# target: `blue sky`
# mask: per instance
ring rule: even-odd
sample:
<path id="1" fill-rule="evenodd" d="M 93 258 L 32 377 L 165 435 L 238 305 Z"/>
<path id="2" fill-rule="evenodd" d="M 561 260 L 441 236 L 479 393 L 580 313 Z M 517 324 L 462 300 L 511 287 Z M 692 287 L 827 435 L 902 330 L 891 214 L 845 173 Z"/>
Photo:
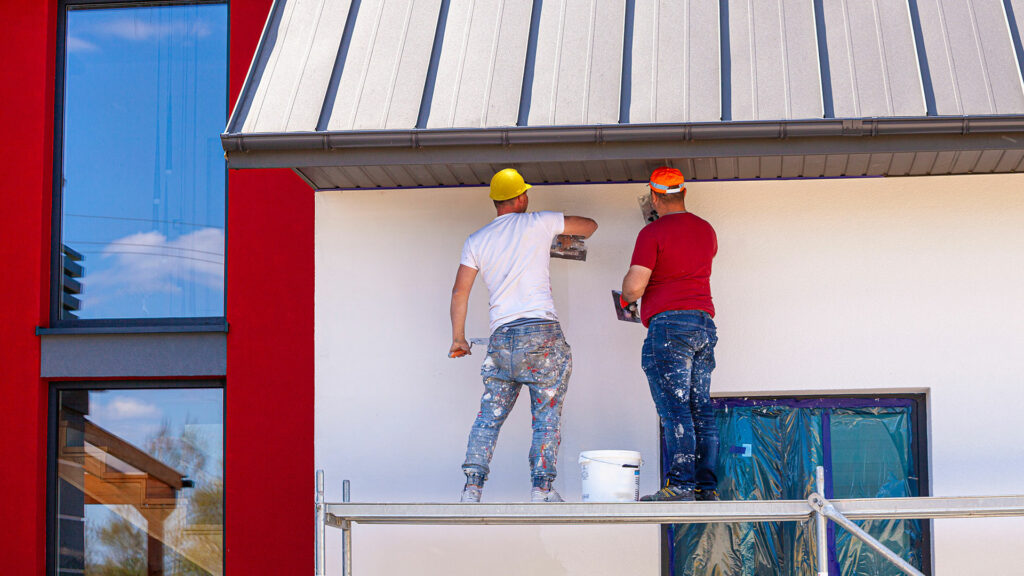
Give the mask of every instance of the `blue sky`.
<path id="1" fill-rule="evenodd" d="M 68 10 L 67 59 L 65 86 L 63 242 L 85 255 L 81 318 L 128 318 L 223 315 L 223 276 L 226 173 L 219 138 L 227 119 L 227 8 L 224 4 Z"/>

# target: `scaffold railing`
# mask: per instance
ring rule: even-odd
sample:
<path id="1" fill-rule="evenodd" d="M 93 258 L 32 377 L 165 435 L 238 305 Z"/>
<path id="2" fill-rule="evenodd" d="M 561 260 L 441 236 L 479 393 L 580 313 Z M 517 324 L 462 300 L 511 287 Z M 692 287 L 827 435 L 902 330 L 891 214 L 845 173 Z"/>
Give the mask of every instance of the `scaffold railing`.
<path id="1" fill-rule="evenodd" d="M 326 503 L 324 499 L 324 479 L 322 471 L 317 471 L 316 516 L 316 576 L 326 576 L 326 527 L 342 530 L 342 576 L 352 576 L 352 525 L 357 524 L 454 525 L 556 525 L 617 524 L 670 524 L 805 521 L 816 520 L 816 542 L 825 542 L 828 521 L 834 522 L 877 551 L 905 573 L 914 576 L 924 576 L 921 572 L 856 525 L 854 520 L 967 518 L 1024 516 L 1024 496 L 930 497 L 856 499 L 825 499 L 823 469 L 818 466 L 815 491 L 805 500 L 767 500 L 679 502 L 573 503 L 349 503 L 348 481 L 344 482 L 343 503 Z M 826 546 L 817 546 L 818 576 L 829 576 Z"/>

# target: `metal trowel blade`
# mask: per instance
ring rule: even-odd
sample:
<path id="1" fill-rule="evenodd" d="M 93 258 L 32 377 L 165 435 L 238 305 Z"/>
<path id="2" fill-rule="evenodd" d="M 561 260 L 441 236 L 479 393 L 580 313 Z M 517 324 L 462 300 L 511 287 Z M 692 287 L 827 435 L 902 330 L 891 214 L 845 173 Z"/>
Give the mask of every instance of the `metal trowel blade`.
<path id="1" fill-rule="evenodd" d="M 550 252 L 551 257 L 571 260 L 586 261 L 587 249 L 582 236 L 564 235 L 559 235 L 553 241 Z"/>
<path id="2" fill-rule="evenodd" d="M 659 216 L 652 205 L 649 193 L 646 192 L 638 197 L 638 202 L 646 225 L 647 224 L 651 223 L 659 218 Z"/>

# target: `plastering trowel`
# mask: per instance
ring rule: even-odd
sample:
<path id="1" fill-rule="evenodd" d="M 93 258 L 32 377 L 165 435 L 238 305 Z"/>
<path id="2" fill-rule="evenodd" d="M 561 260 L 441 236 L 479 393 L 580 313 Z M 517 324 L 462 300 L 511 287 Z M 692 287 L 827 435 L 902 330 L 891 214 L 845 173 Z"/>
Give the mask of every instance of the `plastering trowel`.
<path id="1" fill-rule="evenodd" d="M 624 306 L 624 300 L 622 297 L 622 292 L 617 290 L 611 290 L 617 319 L 621 321 L 640 323 L 641 319 L 639 309 L 637 302 L 628 303 Z"/>
<path id="2" fill-rule="evenodd" d="M 587 249 L 585 245 L 583 236 L 567 235 L 557 235 L 552 243 L 550 253 L 551 257 L 571 260 L 586 261 Z"/>
<path id="3" fill-rule="evenodd" d="M 481 345 L 486 346 L 490 343 L 488 338 L 469 338 L 470 349 L 475 345 Z M 457 358 L 466 356 L 468 353 L 462 350 L 449 354 L 449 358 Z"/>
<path id="4" fill-rule="evenodd" d="M 646 225 L 647 224 L 651 223 L 659 218 L 659 216 L 652 205 L 649 193 L 645 192 L 637 198 Z"/>

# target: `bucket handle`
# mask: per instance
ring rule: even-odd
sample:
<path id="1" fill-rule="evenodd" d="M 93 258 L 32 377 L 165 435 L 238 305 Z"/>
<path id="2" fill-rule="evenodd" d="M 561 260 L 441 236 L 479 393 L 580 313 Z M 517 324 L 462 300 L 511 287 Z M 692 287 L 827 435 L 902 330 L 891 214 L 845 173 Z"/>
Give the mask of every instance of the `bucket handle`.
<path id="1" fill-rule="evenodd" d="M 620 464 L 606 461 L 590 457 L 585 456 L 581 456 L 582 459 L 590 460 L 590 461 L 602 463 L 614 466 L 619 466 L 623 468 L 638 469 L 643 465 L 642 459 L 640 465 L 626 464 Z"/>

